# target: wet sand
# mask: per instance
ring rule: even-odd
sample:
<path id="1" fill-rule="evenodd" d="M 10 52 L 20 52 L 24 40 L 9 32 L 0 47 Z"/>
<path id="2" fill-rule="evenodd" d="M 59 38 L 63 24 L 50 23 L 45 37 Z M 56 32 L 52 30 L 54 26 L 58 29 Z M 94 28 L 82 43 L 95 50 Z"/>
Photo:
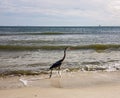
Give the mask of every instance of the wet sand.
<path id="1" fill-rule="evenodd" d="M 71 72 L 66 72 L 68 73 L 62 72 L 61 78 L 55 71 L 53 74 L 53 77 L 50 79 L 48 79 L 48 75 L 33 76 L 29 76 L 13 77 L 0 78 L 0 98 L 57 98 L 80 98 L 120 98 L 120 72 Z"/>

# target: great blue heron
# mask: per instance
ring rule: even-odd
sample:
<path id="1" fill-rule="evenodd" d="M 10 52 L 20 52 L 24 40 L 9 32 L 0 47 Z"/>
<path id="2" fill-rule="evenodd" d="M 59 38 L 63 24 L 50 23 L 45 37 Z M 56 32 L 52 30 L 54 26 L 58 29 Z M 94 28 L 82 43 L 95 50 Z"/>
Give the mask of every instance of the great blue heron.
<path id="1" fill-rule="evenodd" d="M 52 70 L 56 68 L 58 68 L 58 73 L 59 73 L 61 65 L 64 60 L 66 56 L 66 51 L 68 48 L 67 46 L 64 51 L 64 55 L 63 58 L 53 64 L 49 69 L 51 70 L 49 78 L 51 78 L 52 74 Z"/>

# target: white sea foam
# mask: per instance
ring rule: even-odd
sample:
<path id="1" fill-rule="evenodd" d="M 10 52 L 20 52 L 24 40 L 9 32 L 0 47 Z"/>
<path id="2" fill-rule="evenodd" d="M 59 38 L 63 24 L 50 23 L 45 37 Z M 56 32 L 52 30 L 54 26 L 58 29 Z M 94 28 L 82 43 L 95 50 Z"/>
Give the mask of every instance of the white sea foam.
<path id="1" fill-rule="evenodd" d="M 28 82 L 29 83 L 40 80 L 47 79 L 49 78 L 47 77 L 39 77 L 41 78 L 35 77 L 37 78 L 25 78 L 27 79 L 23 78 L 25 79 L 21 78 L 18 80 L 23 83 L 24 86 L 28 86 Z"/>
<path id="2" fill-rule="evenodd" d="M 19 79 L 26 87 L 28 85 L 28 81 L 24 79 Z"/>

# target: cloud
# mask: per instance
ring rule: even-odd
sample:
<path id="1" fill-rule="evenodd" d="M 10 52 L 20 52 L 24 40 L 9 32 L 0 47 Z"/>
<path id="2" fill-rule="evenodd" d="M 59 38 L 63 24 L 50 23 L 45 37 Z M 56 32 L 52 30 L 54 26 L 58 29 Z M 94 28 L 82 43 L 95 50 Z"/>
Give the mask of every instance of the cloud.
<path id="1" fill-rule="evenodd" d="M 39 12 L 48 11 L 48 9 L 51 10 L 53 10 L 54 13 L 54 10 L 71 10 L 76 9 L 83 10 L 87 10 L 91 9 L 92 10 L 99 9 L 99 6 L 97 4 L 98 2 L 101 7 L 102 2 L 99 1 L 101 0 L 91 0 L 89 3 L 89 0 L 34 0 L 36 1 L 30 0 L 0 0 L 1 1 L 0 5 L 1 11 L 11 12 L 9 11 L 16 12 L 20 12 L 18 11 L 23 12 L 21 11 L 25 12 L 26 10 L 26 14 L 28 12 L 29 14 L 30 10 L 32 12 Z"/>
<path id="2" fill-rule="evenodd" d="M 120 1 L 118 0 L 0 0 L 0 13 L 1 15 L 5 13 L 17 14 L 22 16 L 23 15 L 31 17 L 29 16 L 34 15 L 38 15 L 39 17 L 43 16 L 47 16 L 49 18 L 51 16 L 55 18 L 58 17 L 65 19 L 71 18 L 71 20 L 78 19 L 83 18 L 87 20 L 92 20 L 108 22 L 114 23 L 112 22 L 116 21 L 116 22 L 120 21 Z"/>
<path id="3" fill-rule="evenodd" d="M 113 0 L 115 1 L 111 1 L 108 6 L 110 12 L 114 13 L 112 14 L 118 13 L 116 14 L 120 14 L 120 1 L 118 0 Z"/>

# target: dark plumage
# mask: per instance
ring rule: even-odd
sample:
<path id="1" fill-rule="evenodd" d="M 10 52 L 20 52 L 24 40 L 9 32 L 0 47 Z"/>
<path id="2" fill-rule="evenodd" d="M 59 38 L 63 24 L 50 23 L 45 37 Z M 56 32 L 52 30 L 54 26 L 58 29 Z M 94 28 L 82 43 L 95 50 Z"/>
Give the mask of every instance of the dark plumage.
<path id="1" fill-rule="evenodd" d="M 49 79 L 50 77 L 51 79 L 52 74 L 52 70 L 56 68 L 58 68 L 58 74 L 62 63 L 64 60 L 66 56 L 66 51 L 68 47 L 66 49 L 65 47 L 64 54 L 63 58 L 53 64 L 49 69 L 51 70 L 50 75 Z"/>

